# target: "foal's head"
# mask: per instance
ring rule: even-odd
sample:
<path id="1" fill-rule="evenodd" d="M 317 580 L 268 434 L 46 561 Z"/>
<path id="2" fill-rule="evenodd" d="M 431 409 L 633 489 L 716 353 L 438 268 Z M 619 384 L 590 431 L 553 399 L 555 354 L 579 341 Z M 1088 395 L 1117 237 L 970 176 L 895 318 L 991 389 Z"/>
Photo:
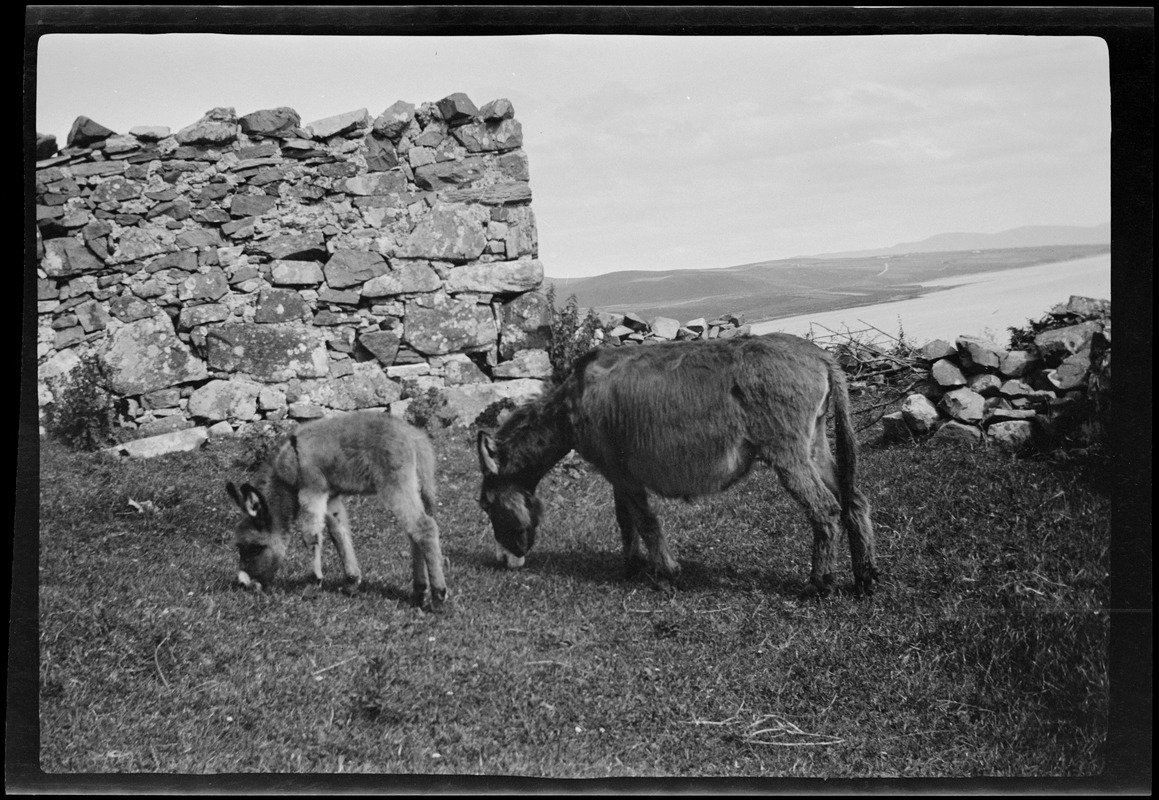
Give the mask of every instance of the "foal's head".
<path id="1" fill-rule="evenodd" d="M 480 432 L 477 442 L 483 478 L 479 505 L 489 516 L 498 545 L 497 556 L 509 568 L 515 569 L 523 565 L 525 555 L 533 548 L 537 529 L 542 513 L 542 503 L 536 495 L 534 483 L 519 474 L 501 474 L 498 449 L 494 438 L 485 432 Z"/>
<path id="2" fill-rule="evenodd" d="M 228 493 L 244 514 L 235 531 L 235 541 L 239 555 L 238 582 L 245 588 L 269 588 L 286 554 L 286 532 L 275 530 L 267 501 L 260 491 L 246 482 L 239 488 L 230 482 L 226 487 Z"/>

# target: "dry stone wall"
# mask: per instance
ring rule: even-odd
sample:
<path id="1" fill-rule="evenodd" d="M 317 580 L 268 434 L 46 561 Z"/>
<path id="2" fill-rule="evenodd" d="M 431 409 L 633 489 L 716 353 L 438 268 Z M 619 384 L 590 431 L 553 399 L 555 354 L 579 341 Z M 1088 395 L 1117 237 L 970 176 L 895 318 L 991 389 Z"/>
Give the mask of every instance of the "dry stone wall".
<path id="1" fill-rule="evenodd" d="M 927 343 L 916 352 L 929 369 L 928 377 L 918 382 L 916 391 L 906 397 L 899 410 L 882 417 L 882 432 L 886 441 L 930 437 L 931 441 L 987 442 L 1014 452 L 1060 444 L 1065 437 L 1090 444 L 1102 441 L 1110 412 L 1111 346 L 1111 309 L 1110 301 L 1074 296 L 1049 312 L 1057 324 L 1038 333 L 1025 349 L 1011 349 L 981 337 L 959 336 L 954 343 L 939 339 Z"/>
<path id="2" fill-rule="evenodd" d="M 413 393 L 439 387 L 464 419 L 500 397 L 522 398 L 539 392 L 550 371 L 544 350 L 551 325 L 549 301 L 538 291 L 543 279 L 522 129 L 507 99 L 477 107 L 462 93 L 417 106 L 399 100 L 375 118 L 363 109 L 303 125 L 293 108 L 274 108 L 237 116 L 233 108 L 218 108 L 176 133 L 160 127 L 137 127 L 122 135 L 80 116 L 59 152 L 52 137 L 38 136 L 36 170 L 38 374 L 42 410 L 85 354 L 96 357 L 119 404 L 122 424 L 145 436 L 209 426 L 223 432 L 261 419 L 307 419 L 339 411 L 383 407 L 400 414 Z"/>

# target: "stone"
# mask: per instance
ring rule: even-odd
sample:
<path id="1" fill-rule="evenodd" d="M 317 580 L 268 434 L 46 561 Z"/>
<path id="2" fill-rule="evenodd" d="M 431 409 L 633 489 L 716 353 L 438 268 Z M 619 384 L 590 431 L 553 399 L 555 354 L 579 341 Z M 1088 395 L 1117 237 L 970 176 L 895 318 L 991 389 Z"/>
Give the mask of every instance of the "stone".
<path id="1" fill-rule="evenodd" d="M 327 408 L 345 411 L 352 411 L 357 409 L 387 407 L 401 397 L 401 386 L 388 378 L 377 362 L 353 363 L 351 373 L 335 379 L 301 381 L 299 403 L 303 398 Z"/>
<path id="2" fill-rule="evenodd" d="M 484 105 L 480 110 L 478 114 L 479 118 L 487 122 L 496 122 L 514 117 L 514 111 L 513 106 L 510 101 L 505 98 L 501 98 L 492 101 Z"/>
<path id="3" fill-rule="evenodd" d="M 468 356 L 461 354 L 451 354 L 445 358 L 442 367 L 445 385 L 450 386 L 485 383 L 490 382 L 486 374 Z"/>
<path id="4" fill-rule="evenodd" d="M 288 234 L 271 237 L 265 240 L 254 242 L 247 246 L 247 251 L 266 256 L 272 260 L 290 259 L 303 260 L 319 260 L 327 258 L 324 238 L 319 231 L 310 233 Z"/>
<path id="5" fill-rule="evenodd" d="M 1002 379 L 998 375 L 987 373 L 979 373 L 970 377 L 967 384 L 968 388 L 973 391 L 984 397 L 991 397 L 998 394 L 1003 383 Z"/>
<path id="6" fill-rule="evenodd" d="M 226 305 L 211 303 L 194 306 L 188 306 L 181 309 L 178 318 L 178 331 L 188 331 L 199 326 L 227 321 L 231 315 L 230 310 Z"/>
<path id="7" fill-rule="evenodd" d="M 219 300 L 229 293 L 229 282 L 224 272 L 218 268 L 211 268 L 205 272 L 191 275 L 177 284 L 177 297 L 184 302 L 198 302 Z"/>
<path id="8" fill-rule="evenodd" d="M 983 434 L 979 428 L 952 420 L 942 425 L 930 439 L 931 443 L 957 443 L 973 445 L 981 443 Z"/>
<path id="9" fill-rule="evenodd" d="M 932 402 L 921 394 L 910 394 L 903 402 L 900 412 L 903 419 L 910 430 L 916 433 L 922 434 L 930 432 L 936 428 L 939 420 L 939 412 Z"/>
<path id="10" fill-rule="evenodd" d="M 987 427 L 987 435 L 990 440 L 1005 450 L 1012 452 L 1023 451 L 1031 446 L 1034 436 L 1034 430 L 1031 422 L 1024 420 L 999 421 Z"/>
<path id="11" fill-rule="evenodd" d="M 460 204 L 450 204 L 438 203 L 431 209 L 430 213 L 419 221 L 402 246 L 402 255 L 411 258 L 465 262 L 474 260 L 482 253 L 486 245 L 485 225 L 489 220 L 481 209 Z"/>
<path id="12" fill-rule="evenodd" d="M 388 273 L 390 269 L 384 257 L 377 253 L 351 250 L 338 250 L 327 262 L 323 270 L 328 286 L 338 289 L 354 286 Z"/>
<path id="13" fill-rule="evenodd" d="M 108 324 L 110 317 L 104 305 L 94 300 L 89 300 L 75 307 L 73 311 L 86 334 L 105 329 Z"/>
<path id="14" fill-rule="evenodd" d="M 266 195 L 244 194 L 246 195 L 235 195 L 232 199 L 229 211 L 230 215 L 235 218 L 246 217 L 257 217 L 273 209 L 276 205 L 276 198 Z"/>
<path id="15" fill-rule="evenodd" d="M 363 333 L 358 338 L 358 342 L 368 351 L 384 366 L 388 367 L 393 364 L 399 348 L 401 337 L 393 331 L 377 330 Z"/>
<path id="16" fill-rule="evenodd" d="M 958 387 L 966 385 L 966 378 L 959 366 L 947 357 L 934 362 L 931 368 L 931 376 L 938 386 L 945 387 Z"/>
<path id="17" fill-rule="evenodd" d="M 271 282 L 278 285 L 307 286 L 316 286 L 322 283 L 324 279 L 324 274 L 321 265 L 315 262 L 303 261 L 279 261 L 274 263 L 271 275 Z"/>
<path id="18" fill-rule="evenodd" d="M 548 353 L 544 350 L 536 349 L 518 351 L 511 360 L 502 362 L 492 369 L 492 374 L 495 379 L 532 378 L 548 380 L 554 371 Z"/>
<path id="19" fill-rule="evenodd" d="M 195 390 L 189 397 L 188 410 L 190 416 L 212 422 L 227 420 L 247 422 L 254 418 L 258 409 L 258 397 L 263 388 L 261 383 L 235 378 L 228 380 L 213 380 Z"/>
<path id="20" fill-rule="evenodd" d="M 1052 382 L 1055 388 L 1061 391 L 1066 391 L 1086 386 L 1089 372 L 1091 367 L 1090 350 L 1088 349 L 1065 357 L 1058 368 L 1052 371 L 1053 375 Z"/>
<path id="21" fill-rule="evenodd" d="M 495 346 L 498 332 L 493 313 L 489 307 L 476 304 L 451 302 L 447 300 L 424 307 L 415 302 L 407 303 L 403 340 L 417 351 L 427 356 L 489 349 Z"/>
<path id="22" fill-rule="evenodd" d="M 291 325 L 262 325 L 246 323 L 226 323 L 210 329 L 206 336 L 207 358 L 210 369 L 220 372 L 242 372 L 264 381 L 274 382 L 300 378 L 320 378 L 329 374 L 329 364 L 324 337 L 318 329 Z"/>
<path id="23" fill-rule="evenodd" d="M 390 171 L 370 173 L 349 178 L 341 182 L 342 188 L 347 193 L 359 196 L 399 195 L 405 194 L 407 190 L 407 179 L 401 170 L 395 169 Z"/>
<path id="24" fill-rule="evenodd" d="M 452 126 L 460 125 L 473 119 L 478 113 L 478 109 L 465 93 L 454 93 L 437 102 L 437 107 L 442 119 Z"/>
<path id="25" fill-rule="evenodd" d="M 938 405 L 947 415 L 960 422 L 972 423 L 981 421 L 984 415 L 984 398 L 972 390 L 965 388 L 961 388 L 946 393 Z"/>
<path id="26" fill-rule="evenodd" d="M 543 265 L 537 260 L 519 260 L 502 262 L 489 262 L 453 268 L 444 285 L 448 293 L 467 292 L 498 293 L 522 293 L 539 287 L 543 281 Z"/>
<path id="27" fill-rule="evenodd" d="M 373 127 L 374 132 L 391 140 L 397 140 L 414 119 L 415 109 L 413 104 L 400 100 L 393 104 L 374 120 Z"/>
<path id="28" fill-rule="evenodd" d="M 653 336 L 661 339 L 670 340 L 674 340 L 680 327 L 678 320 L 661 316 L 658 316 L 651 321 L 651 328 Z"/>
<path id="29" fill-rule="evenodd" d="M 262 292 L 256 305 L 253 321 L 260 324 L 268 324 L 290 322 L 301 320 L 312 320 L 313 315 L 310 307 L 299 291 L 291 289 L 272 288 Z"/>
<path id="30" fill-rule="evenodd" d="M 958 337 L 956 341 L 961 366 L 966 370 L 977 371 L 997 371 L 1007 351 L 1004 347 L 992 341 L 979 337 L 963 335 Z"/>
<path id="31" fill-rule="evenodd" d="M 399 160 L 397 152 L 393 144 L 387 139 L 381 138 L 377 135 L 371 134 L 364 139 L 366 152 L 365 156 L 368 170 L 375 172 L 384 172 L 399 166 Z"/>
<path id="32" fill-rule="evenodd" d="M 481 157 L 473 157 L 460 160 L 425 164 L 414 169 L 416 183 L 420 188 L 437 190 L 448 187 L 456 187 L 468 185 L 484 177 L 487 161 Z"/>
<path id="33" fill-rule="evenodd" d="M 355 111 L 348 112 L 319 120 L 308 124 L 304 127 L 311 137 L 318 139 L 324 139 L 336 136 L 345 135 L 369 127 L 371 120 L 367 109 L 363 108 Z"/>
<path id="34" fill-rule="evenodd" d="M 1024 397 L 1030 395 L 1033 390 L 1031 386 L 1024 381 L 1016 379 L 1011 379 L 1003 383 L 999 390 L 1000 395 L 1007 397 Z"/>
<path id="35" fill-rule="evenodd" d="M 199 449 L 208 440 L 208 434 L 205 428 L 193 427 L 157 436 L 139 439 L 119 444 L 104 451 L 108 454 L 138 458 L 148 458 L 180 452 L 187 452 Z"/>
<path id="36" fill-rule="evenodd" d="M 99 348 L 99 357 L 105 368 L 111 390 L 120 396 L 137 395 L 185 383 L 203 380 L 209 376 L 205 363 L 198 358 L 178 339 L 169 316 L 160 311 L 153 316 L 131 322 L 112 332 Z"/>
<path id="37" fill-rule="evenodd" d="M 448 408 L 454 417 L 456 426 L 464 427 L 471 425 L 482 412 L 493 403 L 507 397 L 519 405 L 540 395 L 548 385 L 543 381 L 523 378 L 491 383 L 472 384 L 457 386 L 448 386 L 443 392 Z"/>
<path id="38" fill-rule="evenodd" d="M 75 119 L 66 140 L 66 147 L 86 148 L 103 141 L 116 133 L 85 116 L 81 115 Z"/>
<path id="39" fill-rule="evenodd" d="M 462 125 L 452 129 L 452 133 L 469 153 L 507 151 L 522 147 L 523 142 L 521 122 L 514 119 L 504 119 L 497 122 L 478 122 Z"/>
<path id="40" fill-rule="evenodd" d="M 243 116 L 239 120 L 239 126 L 242 132 L 251 136 L 272 136 L 277 137 L 291 135 L 300 125 L 300 117 L 294 109 L 286 107 L 278 107 L 273 109 L 259 110 Z"/>
<path id="41" fill-rule="evenodd" d="M 1103 323 L 1095 321 L 1089 321 L 1072 326 L 1042 332 L 1035 337 L 1034 343 L 1043 359 L 1051 365 L 1056 365 L 1067 356 L 1089 348 L 1093 335 L 1103 329 Z"/>
<path id="42" fill-rule="evenodd" d="M 898 411 L 884 415 L 881 420 L 882 424 L 882 437 L 885 442 L 900 442 L 912 440 L 913 435 L 903 416 L 902 412 Z"/>
<path id="43" fill-rule="evenodd" d="M 175 138 L 178 143 L 184 145 L 221 145 L 231 143 L 236 140 L 239 129 L 235 113 L 233 108 L 216 108 L 206 113 L 201 120 L 180 130 L 175 134 Z"/>
<path id="44" fill-rule="evenodd" d="M 442 197 L 446 202 L 455 203 L 480 203 L 488 205 L 499 205 L 529 203 L 532 198 L 532 193 L 528 182 L 510 182 L 481 187 L 470 187 L 444 191 Z"/>
<path id="45" fill-rule="evenodd" d="M 1070 296 L 1068 302 L 1060 307 L 1053 308 L 1051 313 L 1058 316 L 1067 315 L 1073 315 L 1085 319 L 1109 317 L 1111 312 L 1111 304 L 1109 300 L 1092 298 L 1081 296 Z"/>
<path id="46" fill-rule="evenodd" d="M 45 253 L 40 265 L 49 278 L 63 278 L 104 269 L 105 264 L 99 259 L 81 242 L 71 236 L 49 240 L 44 241 Z"/>
<path id="47" fill-rule="evenodd" d="M 537 291 L 528 291 L 503 304 L 499 311 L 499 358 L 504 359 L 512 359 L 516 352 L 525 349 L 546 349 L 551 341 L 551 331 L 552 313 L 550 302 L 545 294 Z"/>
<path id="48" fill-rule="evenodd" d="M 367 281 L 362 285 L 361 294 L 366 297 L 373 298 L 402 294 L 431 292 L 440 288 L 443 284 L 437 273 L 426 261 L 395 262 L 395 267 L 385 274 Z"/>
<path id="49" fill-rule="evenodd" d="M 999 366 L 999 373 L 1008 378 L 1017 378 L 1027 375 L 1039 362 L 1037 354 L 1027 351 L 1016 350 L 1007 352 L 1003 357 Z"/>

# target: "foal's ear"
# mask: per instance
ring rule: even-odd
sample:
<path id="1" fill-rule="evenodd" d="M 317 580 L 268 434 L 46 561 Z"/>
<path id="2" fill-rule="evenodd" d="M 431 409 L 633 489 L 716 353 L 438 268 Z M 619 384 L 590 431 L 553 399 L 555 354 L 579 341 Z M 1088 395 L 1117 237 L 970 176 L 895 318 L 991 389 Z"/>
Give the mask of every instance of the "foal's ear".
<path id="1" fill-rule="evenodd" d="M 480 431 L 477 440 L 477 446 L 481 469 L 485 474 L 494 475 L 498 473 L 499 469 L 496 451 L 496 446 L 494 438 L 488 433 L 484 431 Z"/>

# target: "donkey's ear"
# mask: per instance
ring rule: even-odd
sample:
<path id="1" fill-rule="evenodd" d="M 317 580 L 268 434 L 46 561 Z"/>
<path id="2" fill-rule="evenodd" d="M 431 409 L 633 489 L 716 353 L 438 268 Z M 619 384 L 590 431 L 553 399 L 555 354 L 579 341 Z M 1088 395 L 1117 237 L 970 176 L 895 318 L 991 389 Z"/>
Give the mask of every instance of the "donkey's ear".
<path id="1" fill-rule="evenodd" d="M 246 511 L 245 503 L 240 491 L 236 485 L 227 481 L 226 488 L 227 492 L 236 505 L 244 512 Z"/>
<path id="2" fill-rule="evenodd" d="M 499 469 L 497 457 L 495 440 L 490 434 L 484 431 L 480 431 L 477 440 L 477 446 L 481 469 L 486 474 L 493 475 L 498 474 Z"/>
<path id="3" fill-rule="evenodd" d="M 238 489 L 231 483 L 227 485 L 227 489 L 241 510 L 261 528 L 267 528 L 270 519 L 268 507 L 265 499 L 259 491 L 249 483 L 245 483 Z"/>

